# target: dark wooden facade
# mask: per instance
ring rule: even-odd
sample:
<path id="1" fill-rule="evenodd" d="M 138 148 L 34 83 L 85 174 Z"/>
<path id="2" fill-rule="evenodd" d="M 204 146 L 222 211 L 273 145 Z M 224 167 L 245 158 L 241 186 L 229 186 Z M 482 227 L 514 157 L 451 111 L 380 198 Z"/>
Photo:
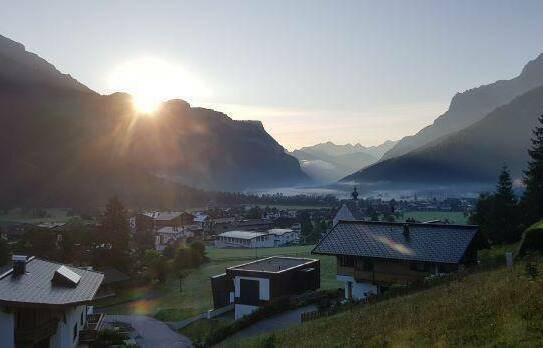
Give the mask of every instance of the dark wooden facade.
<path id="1" fill-rule="evenodd" d="M 251 270 L 237 269 L 234 267 L 226 269 L 226 273 L 211 278 L 214 304 L 214 308 L 219 308 L 230 303 L 230 292 L 234 292 L 234 281 L 235 277 L 242 277 L 258 279 L 269 279 L 269 300 L 255 300 L 254 292 L 260 292 L 258 284 L 246 282 L 240 284 L 240 296 L 234 299 L 234 303 L 256 306 L 264 306 L 277 299 L 293 295 L 320 288 L 320 260 L 312 260 L 310 262 L 277 272 Z"/>

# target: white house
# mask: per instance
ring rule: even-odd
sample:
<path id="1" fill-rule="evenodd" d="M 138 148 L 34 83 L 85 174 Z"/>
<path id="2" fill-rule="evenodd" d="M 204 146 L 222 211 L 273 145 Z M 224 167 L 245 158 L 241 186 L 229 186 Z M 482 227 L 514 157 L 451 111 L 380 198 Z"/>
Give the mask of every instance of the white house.
<path id="1" fill-rule="evenodd" d="M 298 232 L 293 230 L 294 229 L 283 229 L 275 228 L 277 229 L 273 229 L 267 230 L 268 234 L 271 234 L 275 236 L 274 241 L 274 246 L 276 247 L 281 246 L 292 243 L 297 243 L 299 240 L 299 234 Z"/>
<path id="2" fill-rule="evenodd" d="M 276 247 L 282 246 L 291 243 L 296 243 L 299 239 L 299 233 L 291 229 L 270 229 L 264 232 L 244 231 L 230 231 L 219 234 L 215 241 L 215 246 L 219 248 L 253 248 Z"/>
<path id="3" fill-rule="evenodd" d="M 102 273 L 67 266 L 34 258 L 18 255 L 14 255 L 13 260 L 13 267 L 0 275 L 0 348 L 30 347 L 70 348 L 78 346 L 80 335 L 87 323 L 87 304 L 93 300 L 104 277 Z"/>
<path id="4" fill-rule="evenodd" d="M 271 235 L 266 233 L 261 232 L 245 231 L 228 231 L 218 235 L 215 241 L 215 246 L 219 248 L 251 248 L 274 247 L 275 235 Z"/>

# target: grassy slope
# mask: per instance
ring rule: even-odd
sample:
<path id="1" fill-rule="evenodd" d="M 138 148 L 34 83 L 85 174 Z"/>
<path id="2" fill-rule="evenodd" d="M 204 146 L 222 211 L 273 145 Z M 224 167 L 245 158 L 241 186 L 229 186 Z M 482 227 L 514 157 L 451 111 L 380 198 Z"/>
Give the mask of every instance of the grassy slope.
<path id="1" fill-rule="evenodd" d="M 448 219 L 451 223 L 460 224 L 467 224 L 468 216 L 465 216 L 463 212 L 442 212 L 434 211 L 436 212 L 428 211 L 412 211 L 408 212 L 403 212 L 403 219 L 412 218 L 419 221 L 441 220 Z"/>
<path id="2" fill-rule="evenodd" d="M 525 278 L 523 265 L 517 265 L 514 270 L 501 269 L 489 272 L 472 275 L 467 278 L 411 295 L 361 307 L 354 310 L 304 324 L 300 326 L 275 334 L 274 339 L 276 346 L 295 347 L 345 347 L 349 346 L 380 347 L 443 347 L 496 346 L 500 347 L 539 346 L 543 340 L 543 275 L 534 281 Z M 261 346 L 266 338 L 266 336 L 240 343 L 241 346 Z M 542 270 L 543 264 L 538 265 Z"/>
<path id="3" fill-rule="evenodd" d="M 174 278 L 167 281 L 165 285 L 155 289 L 150 288 L 146 290 L 156 292 L 154 298 L 136 301 L 118 306 L 108 308 L 108 313 L 129 313 L 153 315 L 162 309 L 177 309 L 177 314 L 169 315 L 163 320 L 179 320 L 205 311 L 212 308 L 212 298 L 210 282 L 210 277 L 224 272 L 227 267 L 251 261 L 256 257 L 261 258 L 273 255 L 282 255 L 302 257 L 311 257 L 321 259 L 321 288 L 328 289 L 341 287 L 341 283 L 335 280 L 335 258 L 309 254 L 313 246 L 294 246 L 279 248 L 268 248 L 255 250 L 243 249 L 219 249 L 211 247 L 207 249 L 207 255 L 211 260 L 198 268 L 191 271 L 182 282 L 183 291 L 179 293 L 179 280 Z M 146 295 L 137 290 L 138 295 Z"/>

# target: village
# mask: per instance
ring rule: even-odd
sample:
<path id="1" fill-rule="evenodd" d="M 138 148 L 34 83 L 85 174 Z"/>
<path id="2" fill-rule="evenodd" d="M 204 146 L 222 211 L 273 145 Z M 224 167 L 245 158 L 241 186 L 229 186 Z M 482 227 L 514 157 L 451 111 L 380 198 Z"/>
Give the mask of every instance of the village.
<path id="1" fill-rule="evenodd" d="M 60 341 L 76 340 L 81 345 L 92 345 L 106 339 L 141 345 L 142 340 L 137 331 L 139 316 L 143 315 L 163 323 L 166 331 L 179 331 L 197 344 L 210 345 L 232 336 L 241 338 L 254 325 L 257 333 L 295 325 L 325 313 L 318 309 L 324 303 L 335 308 L 377 297 L 395 286 L 419 283 L 428 277 L 449 274 L 477 263 L 478 227 L 465 224 L 475 202 L 469 199 L 385 201 L 378 199 L 360 200 L 355 186 L 349 199 L 339 200 L 336 206 L 303 207 L 243 205 L 223 208 L 211 205 L 205 209 L 185 211 L 147 211 L 128 213 L 117 199 L 111 201 L 102 217 L 73 217 L 58 220 L 43 213 L 32 222 L 3 222 L 2 238 L 13 253 L 12 264 L 5 266 L 0 277 L 0 288 L 8 289 L 11 297 L 0 299 L 8 314 L 3 315 L 1 330 L 13 330 L 13 320 L 31 320 L 23 332 L 18 328 L 13 336 L 16 344 L 37 344 L 45 338 Z M 20 290 L 23 284 L 49 280 L 47 276 L 33 279 L 42 269 L 59 282 L 49 292 L 44 291 L 37 302 Z M 104 236 L 100 231 L 106 224 L 108 231 L 125 228 L 127 233 L 120 252 L 117 240 Z M 279 327 L 266 328 L 266 318 L 283 315 L 295 312 L 295 319 L 282 321 Z M 64 325 L 51 325 L 61 312 L 68 319 Z M 25 303 L 26 311 L 18 313 L 18 303 Z M 51 262 L 60 251 L 62 263 Z M 45 247 L 50 241 L 56 248 Z M 421 222 L 420 217 L 431 218 Z"/>

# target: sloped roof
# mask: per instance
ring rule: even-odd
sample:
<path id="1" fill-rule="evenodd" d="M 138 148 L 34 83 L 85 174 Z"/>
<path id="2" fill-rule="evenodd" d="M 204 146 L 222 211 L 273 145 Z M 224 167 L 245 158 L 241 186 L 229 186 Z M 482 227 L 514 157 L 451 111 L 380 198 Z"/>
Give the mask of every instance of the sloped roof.
<path id="1" fill-rule="evenodd" d="M 167 211 L 163 212 L 157 212 L 145 212 L 141 214 L 144 215 L 154 219 L 155 220 L 164 221 L 168 221 L 179 217 L 183 215 L 183 214 L 192 215 L 184 212 Z"/>
<path id="2" fill-rule="evenodd" d="M 218 236 L 231 238 L 246 239 L 251 239 L 266 235 L 265 233 L 256 232 L 248 231 L 228 231 L 218 235 Z"/>
<path id="3" fill-rule="evenodd" d="M 270 229 L 267 231 L 269 234 L 280 235 L 278 236 L 283 235 L 287 233 L 293 232 L 293 230 L 292 229 L 288 229 L 274 228 L 275 229 Z"/>
<path id="4" fill-rule="evenodd" d="M 478 227 L 470 225 L 418 224 L 409 224 L 409 234 L 404 233 L 404 223 L 369 222 L 361 221 L 340 221 L 330 232 L 321 239 L 312 252 L 316 254 L 345 255 L 402 260 L 408 260 L 444 263 L 456 263 L 460 262 L 466 250 L 477 233 Z"/>
<path id="5" fill-rule="evenodd" d="M 11 271 L 0 276 L 0 303 L 17 304 L 56 305 L 69 305 L 88 302 L 93 299 L 104 278 L 103 274 L 98 272 L 83 270 L 75 267 L 63 266 L 80 277 L 75 287 L 57 286 L 52 281 L 56 271 L 64 265 L 35 258 L 31 258 L 26 264 L 26 274 L 14 278 Z"/>
<path id="6" fill-rule="evenodd" d="M 334 225 L 343 220 L 346 221 L 356 220 L 355 219 L 352 213 L 345 203 L 338 211 L 333 219 L 333 221 Z"/>

